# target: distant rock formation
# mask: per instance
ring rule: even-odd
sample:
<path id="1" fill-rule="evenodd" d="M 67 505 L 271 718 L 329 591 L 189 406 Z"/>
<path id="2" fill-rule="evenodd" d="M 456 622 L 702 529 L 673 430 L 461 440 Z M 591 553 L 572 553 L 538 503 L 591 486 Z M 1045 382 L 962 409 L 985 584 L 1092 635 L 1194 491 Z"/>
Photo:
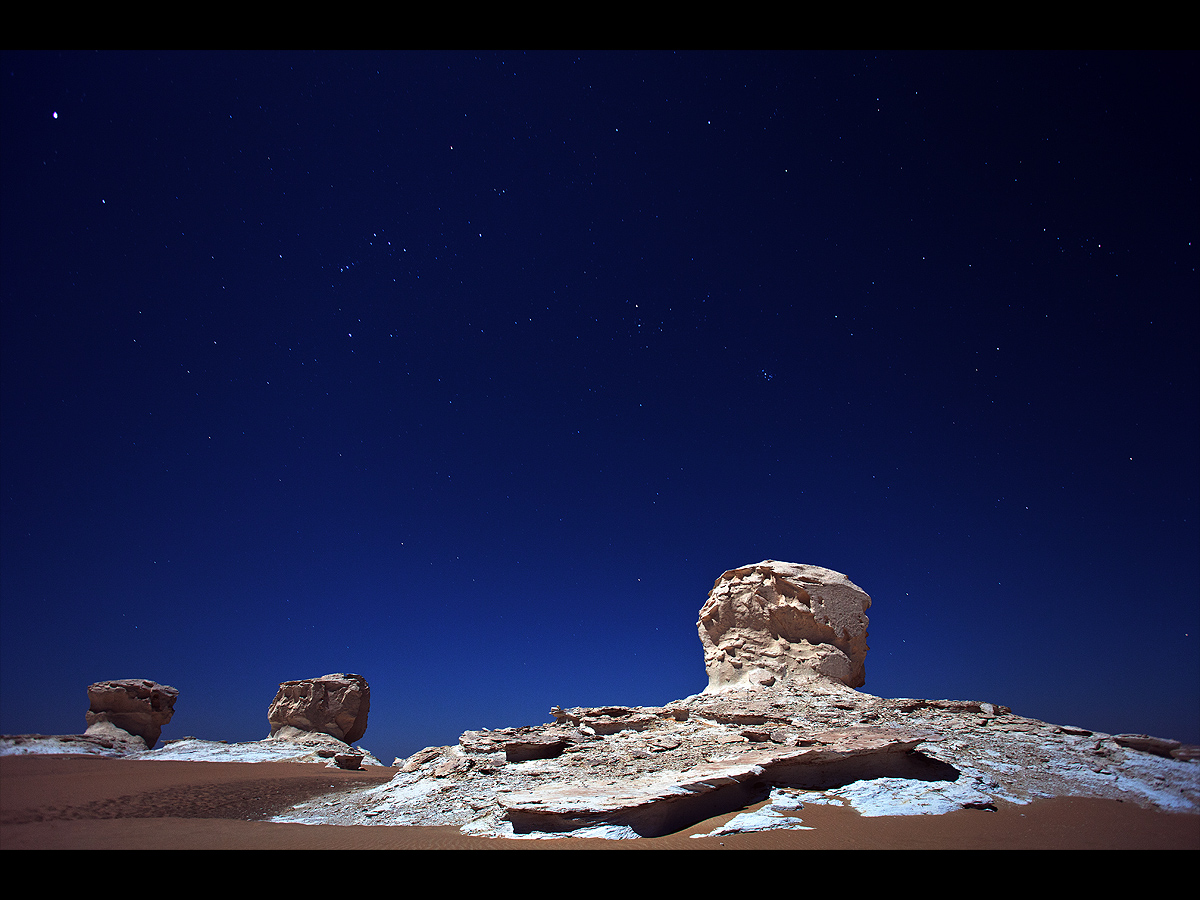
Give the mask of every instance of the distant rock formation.
<path id="1" fill-rule="evenodd" d="M 272 726 L 270 736 L 260 741 L 232 744 L 189 737 L 166 742 L 162 748 L 154 749 L 163 725 L 170 721 L 178 692 L 175 688 L 140 679 L 94 683 L 89 689 L 91 708 L 87 715 L 87 733 L 75 735 L 0 735 L 0 756 L 46 753 L 171 760 L 264 762 L 268 761 L 312 762 L 345 768 L 382 765 L 368 749 L 349 746 L 365 733 L 369 706 L 369 687 L 361 675 L 335 674 L 320 678 L 282 683 L 268 714 Z"/>
<path id="2" fill-rule="evenodd" d="M 162 726 L 170 722 L 179 693 L 176 688 L 145 679 L 123 679 L 93 683 L 88 689 L 89 709 L 86 715 L 87 733 L 112 738 L 114 734 L 113 727 L 144 740 L 147 749 L 153 749 L 161 734 Z"/>
<path id="3" fill-rule="evenodd" d="M 349 745 L 357 741 L 366 733 L 370 701 L 370 689 L 365 679 L 360 675 L 339 673 L 316 678 L 283 682 L 268 711 L 271 737 L 281 736 L 281 731 L 288 729 L 329 735 Z"/>
<path id="4" fill-rule="evenodd" d="M 255 741 L 236 743 L 203 740 L 195 737 L 188 737 L 164 742 L 163 746 L 153 751 L 138 753 L 135 758 L 149 760 L 211 762 L 289 762 L 321 764 L 327 767 L 358 768 L 383 765 L 370 751 L 360 746 L 352 747 L 329 735 L 284 728 L 278 735 Z M 0 756 L 4 753 L 3 741 L 0 737 Z"/>
<path id="5" fill-rule="evenodd" d="M 362 763 L 364 759 L 364 753 L 360 752 L 350 752 L 348 753 L 337 753 L 333 758 L 337 767 L 350 770 L 358 770 L 362 768 Z"/>
<path id="6" fill-rule="evenodd" d="M 854 688 L 864 685 L 869 596 L 841 573 L 815 566 L 767 560 L 727 571 L 718 578 L 699 614 L 698 631 L 704 648 L 706 669 L 709 677 L 708 693 L 739 686 L 770 687 L 792 682 L 802 684 L 821 676 Z"/>

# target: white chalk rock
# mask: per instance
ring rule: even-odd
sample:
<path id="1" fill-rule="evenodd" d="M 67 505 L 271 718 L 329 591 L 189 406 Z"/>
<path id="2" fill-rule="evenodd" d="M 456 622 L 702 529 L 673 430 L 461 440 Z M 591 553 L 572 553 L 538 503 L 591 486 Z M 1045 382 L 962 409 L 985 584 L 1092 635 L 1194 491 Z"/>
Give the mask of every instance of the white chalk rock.
<path id="1" fill-rule="evenodd" d="M 699 615 L 698 630 L 704 650 L 709 683 L 706 693 L 742 686 L 761 688 L 825 678 L 856 688 L 864 685 L 869 596 L 841 573 L 816 566 L 769 560 L 727 571 L 717 579 Z"/>

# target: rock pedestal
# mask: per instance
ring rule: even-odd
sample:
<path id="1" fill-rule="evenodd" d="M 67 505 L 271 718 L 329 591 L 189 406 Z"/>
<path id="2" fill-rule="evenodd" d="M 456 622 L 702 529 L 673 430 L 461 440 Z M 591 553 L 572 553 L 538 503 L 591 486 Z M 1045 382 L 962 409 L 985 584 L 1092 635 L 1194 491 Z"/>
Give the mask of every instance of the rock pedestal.
<path id="1" fill-rule="evenodd" d="M 291 727 L 301 731 L 328 734 L 348 744 L 356 742 L 364 735 L 367 728 L 370 694 L 369 686 L 363 677 L 355 674 L 332 674 L 317 678 L 283 682 L 267 713 L 272 737 L 282 729 Z"/>
<path id="2" fill-rule="evenodd" d="M 148 749 L 153 749 L 161 734 L 162 726 L 170 722 L 174 712 L 173 707 L 179 693 L 176 688 L 144 679 L 124 679 L 94 683 L 88 688 L 89 708 L 86 718 L 89 733 L 106 732 L 105 722 L 144 740 Z"/>

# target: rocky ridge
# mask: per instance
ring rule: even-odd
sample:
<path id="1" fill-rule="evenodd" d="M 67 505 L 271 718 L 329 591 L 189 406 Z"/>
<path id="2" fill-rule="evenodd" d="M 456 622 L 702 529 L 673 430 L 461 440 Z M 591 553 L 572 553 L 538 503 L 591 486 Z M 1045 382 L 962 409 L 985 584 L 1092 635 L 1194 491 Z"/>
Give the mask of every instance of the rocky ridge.
<path id="1" fill-rule="evenodd" d="M 812 802 L 848 802 L 853 792 L 886 787 L 898 801 L 888 806 L 888 814 L 979 808 L 1063 795 L 1110 798 L 1173 811 L 1200 811 L 1200 771 L 1192 748 L 1143 736 L 1112 735 L 1020 717 L 1004 707 L 978 701 L 883 699 L 828 681 L 817 681 L 801 693 L 786 689 L 746 691 L 734 696 L 695 695 L 662 707 L 555 708 L 553 723 L 462 734 L 458 746 L 427 748 L 396 764 L 402 769 L 388 785 L 299 807 L 278 820 L 352 824 L 457 825 L 466 833 L 497 836 L 583 834 L 620 837 L 655 836 L 768 799 L 773 789 L 789 789 Z"/>

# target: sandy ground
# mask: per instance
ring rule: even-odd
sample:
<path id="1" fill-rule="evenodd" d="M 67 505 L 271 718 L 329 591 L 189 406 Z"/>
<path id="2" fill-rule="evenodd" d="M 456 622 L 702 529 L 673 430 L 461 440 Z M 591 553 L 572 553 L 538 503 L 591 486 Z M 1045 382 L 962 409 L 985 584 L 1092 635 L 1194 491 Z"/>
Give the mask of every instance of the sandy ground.
<path id="1" fill-rule="evenodd" d="M 612 849 L 1200 849 L 1200 816 L 1150 811 L 1130 803 L 1082 798 L 1057 798 L 1024 805 L 1004 805 L 996 811 L 962 810 L 943 815 L 865 818 L 849 808 L 807 806 L 798 815 L 810 829 L 692 838 L 732 819 L 733 813 L 701 822 L 686 831 L 664 837 L 617 841 L 594 839 L 493 839 L 463 836 L 454 827 L 344 827 L 271 823 L 262 820 L 321 794 L 388 781 L 396 769 L 373 767 L 358 773 L 299 763 L 221 763 L 146 761 L 74 756 L 0 756 L 0 849 L 466 849 L 505 850 Z"/>

